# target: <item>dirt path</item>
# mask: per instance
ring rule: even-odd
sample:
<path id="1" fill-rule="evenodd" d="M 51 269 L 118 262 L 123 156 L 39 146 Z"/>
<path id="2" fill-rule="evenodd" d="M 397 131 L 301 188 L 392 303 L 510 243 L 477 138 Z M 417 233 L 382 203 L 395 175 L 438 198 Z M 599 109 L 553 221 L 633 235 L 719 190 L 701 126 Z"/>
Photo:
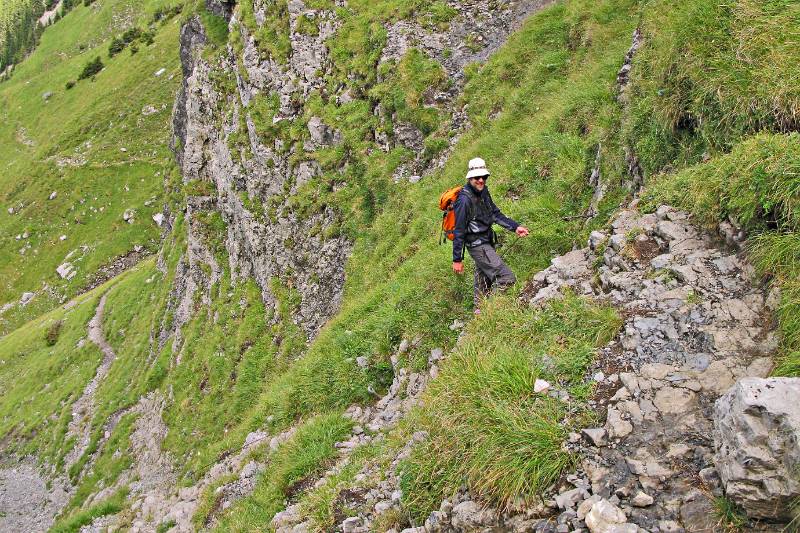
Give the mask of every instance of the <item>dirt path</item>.
<path id="1" fill-rule="evenodd" d="M 75 437 L 77 441 L 76 445 L 65 458 L 65 463 L 68 468 L 77 462 L 89 446 L 91 437 L 91 420 L 95 412 L 95 395 L 98 388 L 107 375 L 116 356 L 112 348 L 105 338 L 102 329 L 103 314 L 106 302 L 106 293 L 101 298 L 94 316 L 88 324 L 88 338 L 99 347 L 103 355 L 103 359 L 91 381 L 86 386 L 81 396 L 73 405 L 72 413 L 73 415 L 68 427 L 67 438 Z"/>

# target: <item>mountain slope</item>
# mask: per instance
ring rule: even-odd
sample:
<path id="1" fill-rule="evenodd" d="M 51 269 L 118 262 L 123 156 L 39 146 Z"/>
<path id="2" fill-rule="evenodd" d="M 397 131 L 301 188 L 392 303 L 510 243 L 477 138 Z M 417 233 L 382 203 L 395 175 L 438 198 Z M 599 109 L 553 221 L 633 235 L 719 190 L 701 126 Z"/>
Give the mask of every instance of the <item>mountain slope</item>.
<path id="1" fill-rule="evenodd" d="M 13 77 L 0 85 L 2 113 L 0 165 L 5 169 L 0 180 L 2 247 L 2 273 L 0 331 L 4 333 L 91 285 L 102 266 L 114 272 L 113 260 L 131 253 L 134 259 L 157 249 L 160 230 L 150 217 L 162 209 L 163 181 L 174 167 L 168 148 L 170 109 L 177 84 L 178 62 L 174 52 L 177 45 L 178 18 L 153 22 L 155 12 L 167 2 L 108 2 L 76 7 L 62 21 L 46 30 L 36 51 L 16 69 Z M 109 41 L 133 26 L 146 27 L 153 23 L 153 44 L 135 43 L 140 51 L 132 56 L 129 48 L 112 58 L 108 58 Z M 65 83 L 76 80 L 87 62 L 101 56 L 106 68 L 66 90 Z M 55 269 L 68 261 L 75 273 L 63 279 Z M 136 211 L 130 223 L 122 219 L 128 209 Z M 18 303 L 24 293 L 34 293 L 25 299 L 26 305 Z"/>
<path id="2" fill-rule="evenodd" d="M 3 456 L 36 455 L 69 490 L 55 530 L 114 525 L 140 530 L 397 529 L 435 519 L 458 531 L 515 523 L 521 528 L 543 525 L 554 512 L 538 503 L 564 488 L 572 467 L 598 450 L 565 442 L 582 428 L 628 422 L 603 406 L 620 385 L 595 377 L 598 369 L 621 378 L 606 352 L 650 311 L 623 308 L 608 270 L 616 267 L 649 287 L 674 289 L 677 282 L 638 256 L 637 239 L 673 247 L 655 229 L 624 226 L 642 214 L 619 210 L 645 183 L 640 209 L 650 211 L 666 201 L 690 210 L 713 230 L 737 225 L 754 234 L 752 258 L 784 288 L 777 313 L 783 330 L 780 373 L 796 374 L 796 173 L 795 94 L 787 84 L 797 63 L 783 36 L 797 12 L 791 2 L 759 6 L 746 0 L 725 8 L 704 0 L 640 4 L 632 0 L 498 3 L 314 2 L 215 2 L 185 7 L 173 59 L 148 58 L 184 75 L 172 122 L 178 169 L 168 163 L 165 114 L 139 119 L 136 110 L 157 93 L 139 92 L 120 129 L 104 125 L 88 148 L 99 171 L 153 171 L 152 183 L 164 178 L 167 228 L 157 257 L 1 338 L 1 352 L 10 354 L 1 368 Z M 533 230 L 525 241 L 506 237 L 500 250 L 520 279 L 519 287 L 486 303 L 481 318 L 473 321 L 469 281 L 451 275 L 449 246 L 438 246 L 438 193 L 462 181 L 467 159 L 478 155 L 489 161 L 493 196 L 503 209 Z M 158 231 L 141 205 L 130 230 L 105 235 L 101 216 L 86 226 L 99 243 L 94 265 Z M 733 53 L 754 27 L 789 60 L 774 62 L 757 46 L 745 61 Z M 629 517 L 643 527 L 695 519 L 659 502 L 649 510 Z M 8 286 L 17 293 L 28 278 L 40 281 L 63 257 L 41 251 L 45 259 Z M 584 246 L 591 233 L 597 247 L 571 270 L 572 251 L 539 276 L 552 258 Z M 14 192 L 49 225 L 34 200 L 49 193 L 48 184 Z M 549 285 L 565 299 L 530 308 L 527 301 Z M 158 27 L 155 46 L 177 36 L 176 18 Z M 157 194 L 147 191 L 114 205 L 121 230 L 120 211 Z M 54 304 L 15 310 L 8 328 Z M 462 512 L 480 505 L 499 509 L 471 523 Z M 592 230 L 605 229 L 616 241 L 606 254 Z M 681 314 L 704 304 L 694 292 L 683 297 Z M 12 168 L 35 168 L 31 156 L 17 151 Z M 698 233 L 699 253 L 725 255 Z M 736 275 L 737 290 L 761 294 L 762 289 Z M 698 405 L 712 403 L 720 391 L 702 389 Z M 534 393 L 537 378 L 550 382 L 552 395 Z M 708 465 L 705 455 L 683 470 L 693 474 Z M 704 35 L 667 30 L 707 25 Z M 740 77 L 735 93 L 726 92 L 731 70 Z M 66 170 L 65 180 L 89 176 L 84 170 Z M 22 259 L 2 257 L 10 272 Z M 72 281 L 63 294 L 72 295 L 83 285 Z M 669 422 L 657 414 L 652 431 Z"/>

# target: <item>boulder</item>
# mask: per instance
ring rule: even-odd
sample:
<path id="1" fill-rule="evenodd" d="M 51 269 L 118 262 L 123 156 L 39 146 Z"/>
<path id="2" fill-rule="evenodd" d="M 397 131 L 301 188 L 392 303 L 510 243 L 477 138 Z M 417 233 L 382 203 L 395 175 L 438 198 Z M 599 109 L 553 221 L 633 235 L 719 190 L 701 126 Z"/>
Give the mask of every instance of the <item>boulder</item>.
<path id="1" fill-rule="evenodd" d="M 790 504 L 800 498 L 800 438 L 800 401 L 800 378 L 742 378 L 730 390 L 716 401 L 714 411 L 714 462 L 728 497 L 743 508 L 750 517 L 772 520 L 791 520 Z"/>

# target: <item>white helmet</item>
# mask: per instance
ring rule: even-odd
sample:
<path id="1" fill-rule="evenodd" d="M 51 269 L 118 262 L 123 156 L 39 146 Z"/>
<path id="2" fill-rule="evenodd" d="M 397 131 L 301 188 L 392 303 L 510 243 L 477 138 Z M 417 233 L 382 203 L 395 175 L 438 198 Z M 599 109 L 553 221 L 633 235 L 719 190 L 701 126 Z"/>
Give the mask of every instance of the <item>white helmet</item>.
<path id="1" fill-rule="evenodd" d="M 469 161 L 468 166 L 469 169 L 467 175 L 467 179 L 483 176 L 489 176 L 490 174 L 487 168 L 484 160 L 480 158 L 474 158 Z"/>

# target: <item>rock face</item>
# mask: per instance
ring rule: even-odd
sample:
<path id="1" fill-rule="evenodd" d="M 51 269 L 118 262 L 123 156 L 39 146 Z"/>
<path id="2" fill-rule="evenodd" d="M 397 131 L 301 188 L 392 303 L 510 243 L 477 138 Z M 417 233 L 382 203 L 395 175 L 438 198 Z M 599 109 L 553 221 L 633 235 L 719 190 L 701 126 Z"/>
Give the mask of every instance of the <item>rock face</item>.
<path id="1" fill-rule="evenodd" d="M 261 51 L 253 30 L 239 21 L 230 1 L 206 0 L 208 10 L 229 20 L 229 31 L 239 33 L 242 49 L 229 48 L 212 62 L 199 53 L 208 40 L 199 16 L 189 19 L 181 30 L 181 61 L 184 81 L 173 111 L 174 148 L 184 183 L 202 183 L 205 196 L 189 197 L 186 215 L 189 249 L 182 261 L 172 299 L 176 320 L 160 336 L 162 340 L 173 334 L 180 345 L 180 329 L 194 300 L 208 301 L 208 288 L 229 268 L 233 281 L 251 277 L 260 286 L 267 313 L 277 308 L 276 282 L 299 293 L 300 305 L 287 317 L 302 327 L 310 340 L 339 306 L 345 279 L 344 266 L 353 244 L 335 228 L 341 223 L 332 207 L 322 205 L 318 212 L 300 214 L 290 205 L 299 187 L 323 172 L 312 153 L 340 144 L 344 134 L 318 116 L 309 116 L 302 103 L 316 92 L 342 103 L 360 97 L 349 92 L 331 95 L 325 77 L 333 71 L 326 42 L 341 26 L 336 10 L 317 9 L 299 0 L 287 3 L 291 46 L 284 61 Z M 465 120 L 454 108 L 455 96 L 463 84 L 463 66 L 484 59 L 499 46 L 522 19 L 549 1 L 479 1 L 452 5 L 458 13 L 446 30 L 425 28 L 416 22 L 403 20 L 386 24 L 387 42 L 379 61 L 395 61 L 414 47 L 440 63 L 454 82 L 453 89 L 432 95 L 429 103 L 452 112 L 454 129 L 459 131 Z M 304 137 L 297 142 L 261 136 L 257 104 L 265 98 L 274 99 L 273 126 L 285 123 L 304 125 Z M 223 241 L 230 263 L 219 265 L 204 238 L 204 229 L 197 219 L 219 213 L 227 228 Z M 422 133 L 413 126 L 397 122 L 393 132 L 378 142 L 383 150 L 404 144 L 422 153 Z M 256 0 L 253 6 L 255 24 L 264 25 L 270 3 Z M 429 169 L 418 159 L 396 172 L 422 176 Z M 311 35 L 299 30 L 302 20 L 313 20 L 319 31 Z M 472 46 L 465 45 L 468 35 L 476 41 Z"/>
<path id="2" fill-rule="evenodd" d="M 715 465 L 728 497 L 744 508 L 749 516 L 774 520 L 791 520 L 790 505 L 800 497 L 800 398 L 800 378 L 746 378 L 740 380 L 716 402 L 714 412 Z"/>
<path id="3" fill-rule="evenodd" d="M 352 246 L 347 239 L 326 230 L 337 221 L 330 207 L 304 217 L 288 208 L 292 186 L 307 181 L 319 171 L 316 163 L 290 161 L 291 151 L 286 147 L 262 143 L 247 107 L 257 94 L 281 94 L 280 120 L 295 120 L 302 115 L 302 108 L 294 106 L 322 83 L 322 74 L 328 70 L 327 51 L 323 43 L 337 26 L 333 12 L 305 9 L 300 2 L 298 9 L 290 12 L 292 24 L 304 13 L 320 22 L 319 36 L 292 35 L 292 59 L 287 66 L 261 57 L 254 39 L 244 26 L 232 20 L 231 31 L 240 32 L 245 46 L 240 58 L 231 48 L 213 66 L 201 57 L 200 50 L 207 40 L 203 26 L 197 16 L 189 20 L 181 32 L 181 58 L 184 82 L 173 112 L 174 146 L 184 182 L 205 183 L 209 195 L 189 197 L 186 213 L 189 249 L 182 260 L 173 300 L 177 315 L 177 331 L 187 319 L 195 293 L 199 290 L 203 300 L 208 300 L 208 287 L 221 277 L 223 269 L 230 269 L 233 280 L 252 278 L 259 284 L 267 310 L 274 309 L 278 302 L 272 288 L 276 280 L 298 292 L 301 302 L 290 318 L 302 327 L 310 339 L 338 307 L 344 283 L 344 264 Z M 212 213 L 219 214 L 228 228 L 223 241 L 229 257 L 229 265 L 220 264 L 206 241 L 201 218 Z M 314 150 L 336 141 L 339 135 L 319 121 L 310 121 Z M 235 81 L 236 92 L 230 94 L 215 84 L 214 77 L 227 77 Z M 246 149 L 230 140 L 238 132 L 239 123 L 246 124 Z M 209 2 L 215 10 L 224 10 L 230 2 Z M 241 61 L 247 76 L 242 76 L 236 61 Z"/>

